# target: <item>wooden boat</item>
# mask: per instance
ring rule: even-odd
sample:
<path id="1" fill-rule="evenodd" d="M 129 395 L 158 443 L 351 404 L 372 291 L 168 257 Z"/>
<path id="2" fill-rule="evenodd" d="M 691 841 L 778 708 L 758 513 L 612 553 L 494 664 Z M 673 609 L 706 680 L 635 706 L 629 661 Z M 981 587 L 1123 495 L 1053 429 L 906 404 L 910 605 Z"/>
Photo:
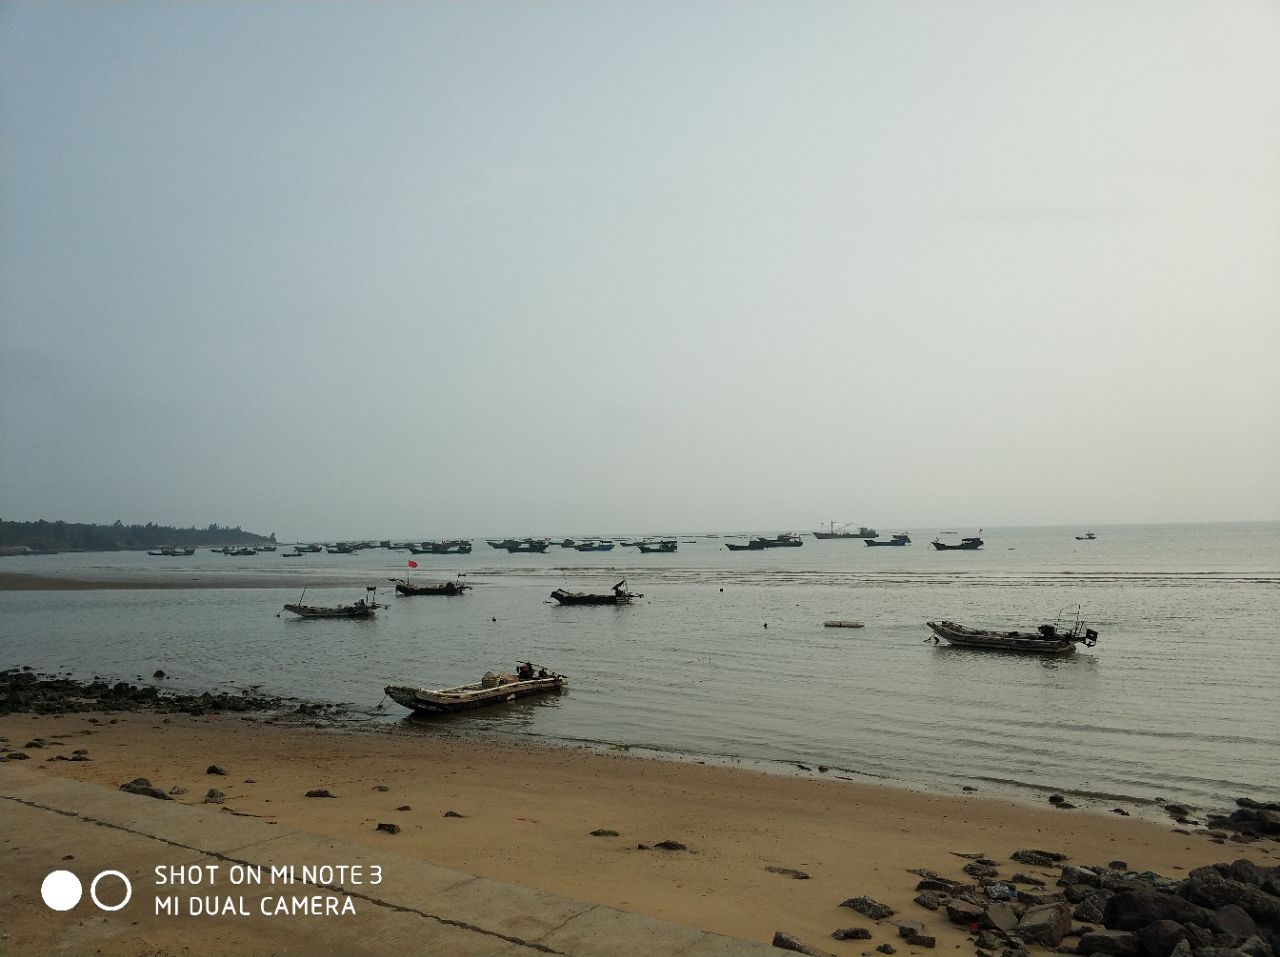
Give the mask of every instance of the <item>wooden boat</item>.
<path id="1" fill-rule="evenodd" d="M 815 538 L 823 540 L 830 539 L 874 539 L 879 535 L 876 530 L 861 526 L 856 532 L 849 530 L 850 523 L 838 525 L 832 520 L 826 530 L 812 532 Z"/>
<path id="2" fill-rule="evenodd" d="M 772 548 L 779 547 L 802 547 L 804 543 L 800 536 L 797 533 L 791 532 L 779 534 L 775 539 L 765 539 L 766 547 Z"/>
<path id="3" fill-rule="evenodd" d="M 557 589 L 551 593 L 551 597 L 555 599 L 560 605 L 613 605 L 628 604 L 632 599 L 645 597 L 643 595 L 627 591 L 625 579 L 613 586 L 612 593 L 594 593 L 570 592 L 565 589 Z"/>
<path id="4" fill-rule="evenodd" d="M 404 579 L 389 579 L 395 586 L 395 590 L 398 594 L 407 596 L 430 595 L 438 595 L 451 596 L 463 594 L 472 587 L 460 579 L 451 581 L 437 582 L 426 582 L 419 584 L 412 583 Z"/>
<path id="5" fill-rule="evenodd" d="M 504 546 L 508 552 L 513 554 L 524 553 L 544 553 L 547 549 L 549 545 L 548 541 L 542 541 L 527 539 L 520 541 L 514 541 Z"/>
<path id="6" fill-rule="evenodd" d="M 313 618 L 346 619 L 369 618 L 374 616 L 376 609 L 386 607 L 378 604 L 374 601 L 375 586 L 369 586 L 366 590 L 367 596 L 349 605 L 329 606 L 314 606 L 302 604 L 302 599 L 297 603 L 283 605 L 284 609 L 302 618 L 315 619 Z"/>
<path id="7" fill-rule="evenodd" d="M 909 533 L 896 533 L 889 541 L 881 541 L 874 539 L 865 539 L 864 544 L 868 546 L 903 546 L 911 544 Z"/>
<path id="8" fill-rule="evenodd" d="M 614 541 L 588 541 L 578 543 L 574 547 L 577 551 L 584 552 L 600 552 L 611 551 L 615 546 Z"/>
<path id="9" fill-rule="evenodd" d="M 281 553 L 280 557 L 285 558 L 290 558 L 303 557 L 304 552 L 298 550 L 293 551 Z"/>
<path id="10" fill-rule="evenodd" d="M 396 703 L 424 715 L 455 712 L 514 700 L 519 697 L 562 690 L 568 683 L 564 676 L 542 669 L 531 677 L 523 678 L 518 675 L 486 673 L 479 683 L 444 689 L 431 689 L 402 686 L 387 686 L 383 691 Z"/>
<path id="11" fill-rule="evenodd" d="M 763 550 L 769 547 L 766 539 L 759 537 L 753 537 L 745 544 L 726 542 L 725 547 L 731 551 Z"/>
<path id="12" fill-rule="evenodd" d="M 1076 540 L 1081 541 L 1092 541 L 1097 539 L 1096 533 L 1089 531 L 1082 535 L 1075 536 Z"/>
<path id="13" fill-rule="evenodd" d="M 655 542 L 640 542 L 636 544 L 640 553 L 672 553 L 677 551 L 677 542 L 673 540 L 664 540 Z"/>
<path id="14" fill-rule="evenodd" d="M 959 647 L 1038 654 L 1062 655 L 1075 653 L 1077 643 L 1092 648 L 1096 643 L 1099 633 L 1084 626 L 1077 615 L 1075 622 L 1068 630 L 1060 631 L 1057 625 L 1046 624 L 1039 626 L 1034 632 L 984 630 L 966 627 L 949 621 L 927 622 L 928 627 L 933 631 L 935 645 L 940 639 Z"/>
<path id="15" fill-rule="evenodd" d="M 856 620 L 828 620 L 823 623 L 825 628 L 844 628 L 859 629 L 864 627 L 864 623 Z"/>
<path id="16" fill-rule="evenodd" d="M 449 540 L 445 541 L 424 541 L 418 544 L 408 544 L 407 549 L 414 554 L 469 554 L 472 550 L 472 542 L 465 540 Z"/>
<path id="17" fill-rule="evenodd" d="M 980 549 L 984 543 L 983 538 L 975 536 L 962 538 L 958 544 L 951 544 L 945 543 L 936 538 L 931 543 L 936 550 L 975 550 Z"/>

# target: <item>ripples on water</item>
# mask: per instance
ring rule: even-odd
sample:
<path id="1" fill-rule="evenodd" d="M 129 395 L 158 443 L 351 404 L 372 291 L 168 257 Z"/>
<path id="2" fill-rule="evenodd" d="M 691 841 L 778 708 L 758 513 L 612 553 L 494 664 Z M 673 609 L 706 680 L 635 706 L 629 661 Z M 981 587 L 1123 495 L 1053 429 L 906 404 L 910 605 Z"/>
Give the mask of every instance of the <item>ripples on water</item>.
<path id="1" fill-rule="evenodd" d="M 571 676 L 569 693 L 439 721 L 404 722 L 420 733 L 462 728 L 753 761 L 824 765 L 842 773 L 952 790 L 964 784 L 1077 791 L 1128 800 L 1163 798 L 1219 805 L 1240 794 L 1276 797 L 1280 778 L 1280 661 L 1275 624 L 1280 618 L 1280 526 L 1270 524 L 1099 529 L 1100 541 L 1077 544 L 1064 529 L 987 530 L 988 548 L 979 553 L 937 553 L 921 538 L 909 549 L 869 549 L 856 542 L 807 542 L 803 549 L 729 554 L 714 540 L 685 545 L 674 555 L 641 556 L 628 549 L 591 556 L 552 549 L 546 556 L 505 556 L 483 546 L 470 556 L 420 557 L 420 577 L 443 577 L 467 567 L 476 590 L 461 598 L 385 596 L 390 607 L 371 622 L 303 621 L 274 617 L 297 588 L 0 593 L 2 663 L 132 680 L 162 667 L 180 689 L 261 686 L 266 692 L 375 707 L 387 682 L 456 685 L 528 658 Z M 51 556 L 0 562 L 0 570 L 106 577 L 234 578 L 270 572 L 305 581 L 349 580 L 347 587 L 309 587 L 308 602 L 354 599 L 361 588 L 401 573 L 404 554 L 372 551 L 346 556 L 237 559 L 203 553 L 187 560 L 125 555 Z M 939 618 L 996 626 L 1032 626 L 1077 601 L 1102 636 L 1098 646 L 1062 660 L 933 646 L 923 622 Z M 630 607 L 560 607 L 546 602 L 552 588 L 603 589 L 623 575 L 648 597 Z M 861 630 L 823 629 L 829 618 L 863 619 Z M 382 720 L 402 720 L 389 702 Z"/>

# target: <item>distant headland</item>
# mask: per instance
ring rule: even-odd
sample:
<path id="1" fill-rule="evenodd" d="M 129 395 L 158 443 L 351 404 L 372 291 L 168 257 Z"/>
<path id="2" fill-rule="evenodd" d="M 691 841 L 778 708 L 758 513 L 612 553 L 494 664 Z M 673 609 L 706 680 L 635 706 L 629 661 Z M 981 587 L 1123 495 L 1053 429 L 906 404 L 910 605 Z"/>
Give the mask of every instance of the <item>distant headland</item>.
<path id="1" fill-rule="evenodd" d="M 14 522 L 0 519 L 0 555 L 12 555 L 85 551 L 117 551 L 175 547 L 206 547 L 276 543 L 275 534 L 263 535 L 245 531 L 239 527 L 225 527 L 214 523 L 202 528 L 179 528 L 148 523 L 144 525 L 125 525 L 119 520 L 109 525 L 55 521 Z"/>

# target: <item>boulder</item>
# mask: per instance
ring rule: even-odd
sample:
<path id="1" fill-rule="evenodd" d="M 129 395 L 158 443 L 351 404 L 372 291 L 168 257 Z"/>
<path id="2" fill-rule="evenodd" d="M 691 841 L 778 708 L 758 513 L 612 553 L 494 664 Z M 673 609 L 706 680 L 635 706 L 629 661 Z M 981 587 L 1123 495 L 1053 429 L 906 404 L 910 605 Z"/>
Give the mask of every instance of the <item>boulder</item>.
<path id="1" fill-rule="evenodd" d="M 810 879 L 810 875 L 805 871 L 792 868 L 773 866 L 766 866 L 765 871 L 798 880 L 806 880 Z"/>
<path id="2" fill-rule="evenodd" d="M 1184 895 L 1193 903 L 1215 909 L 1230 904 L 1237 905 L 1255 920 L 1270 924 L 1280 922 L 1280 898 L 1274 897 L 1257 887 L 1235 880 L 1224 878 L 1215 872 L 1205 873 L 1197 869 L 1199 873 L 1192 873 L 1184 889 Z"/>
<path id="3" fill-rule="evenodd" d="M 1071 911 L 1065 901 L 1028 908 L 1016 926 L 1016 933 L 1025 940 L 1033 942 L 1049 948 L 1056 948 L 1071 927 Z"/>
<path id="4" fill-rule="evenodd" d="M 1142 957 L 1141 945 L 1137 935 L 1130 931 L 1108 930 L 1096 930 L 1081 936 L 1076 952 L 1082 955 L 1101 954 L 1111 957 Z"/>
<path id="5" fill-rule="evenodd" d="M 922 934 L 914 934 L 907 936 L 906 941 L 907 945 L 933 949 L 936 945 L 936 939 L 934 936 Z"/>
<path id="6" fill-rule="evenodd" d="M 912 901 L 916 904 L 932 911 L 938 910 L 942 905 L 943 901 L 943 897 L 935 891 L 923 891 L 916 896 Z"/>
<path id="7" fill-rule="evenodd" d="M 1234 942 L 1241 942 L 1257 934 L 1258 930 L 1256 923 L 1251 916 L 1236 904 L 1227 904 L 1215 910 L 1210 916 L 1208 924 L 1210 928 L 1218 934 L 1229 938 Z"/>
<path id="8" fill-rule="evenodd" d="M 965 865 L 962 869 L 968 875 L 978 878 L 999 876 L 997 867 L 974 861 Z"/>
<path id="9" fill-rule="evenodd" d="M 1163 919 L 1152 922 L 1136 932 L 1138 938 L 1146 957 L 1168 957 L 1180 941 L 1187 941 L 1189 932 L 1183 925 L 1171 920 Z"/>
<path id="10" fill-rule="evenodd" d="M 1069 864 L 1064 865 L 1057 881 L 1058 885 L 1062 886 L 1083 884 L 1094 887 L 1099 887 L 1101 883 L 1098 875 L 1095 871 Z"/>
<path id="11" fill-rule="evenodd" d="M 1005 902 L 996 902 L 987 907 L 985 913 L 985 923 L 991 927 L 1001 931 L 1011 931 L 1018 926 L 1020 918 L 1018 911 L 1010 904 Z"/>
<path id="12" fill-rule="evenodd" d="M 1068 856 L 1055 852 L 1033 849 L 1020 849 L 1011 855 L 1012 860 L 1032 866 L 1049 867 L 1066 860 Z"/>
<path id="13" fill-rule="evenodd" d="M 1109 929 L 1135 931 L 1157 920 L 1169 919 L 1182 924 L 1208 924 L 1209 911 L 1173 894 L 1149 889 L 1116 892 L 1106 903 L 1103 913 L 1105 926 Z"/>
<path id="14" fill-rule="evenodd" d="M 1029 889 L 1018 889 L 1017 896 L 1019 901 L 1030 906 L 1040 906 L 1057 903 L 1062 903 L 1066 901 L 1065 895 L 1059 892 L 1036 888 Z"/>
<path id="15" fill-rule="evenodd" d="M 862 940 L 871 939 L 872 935 L 869 929 L 858 927 L 852 927 L 835 930 L 831 936 L 837 940 Z"/>

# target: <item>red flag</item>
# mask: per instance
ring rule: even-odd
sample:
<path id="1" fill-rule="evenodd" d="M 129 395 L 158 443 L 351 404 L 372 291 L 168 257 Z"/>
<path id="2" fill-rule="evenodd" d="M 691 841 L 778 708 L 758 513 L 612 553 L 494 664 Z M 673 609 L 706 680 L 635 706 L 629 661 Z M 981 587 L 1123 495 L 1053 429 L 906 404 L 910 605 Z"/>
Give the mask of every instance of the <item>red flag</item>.
<path id="1" fill-rule="evenodd" d="M 408 567 L 413 568 L 418 568 L 418 563 L 413 560 L 408 560 Z"/>

